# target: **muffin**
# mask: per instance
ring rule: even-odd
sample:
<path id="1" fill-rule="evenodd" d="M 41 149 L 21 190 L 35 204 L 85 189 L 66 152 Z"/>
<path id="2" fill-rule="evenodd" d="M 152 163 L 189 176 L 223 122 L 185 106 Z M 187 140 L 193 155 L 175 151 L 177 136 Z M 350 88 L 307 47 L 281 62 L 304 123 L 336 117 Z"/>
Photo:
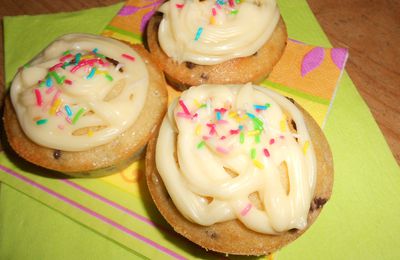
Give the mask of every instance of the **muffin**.
<path id="1" fill-rule="evenodd" d="M 299 237 L 315 220 L 324 205 L 330 198 L 333 182 L 333 164 L 330 148 L 320 128 L 307 112 L 286 98 L 270 90 L 250 84 L 244 85 L 203 85 L 185 90 L 179 99 L 171 104 L 158 133 L 149 142 L 146 155 L 146 178 L 150 193 L 159 211 L 175 231 L 207 250 L 236 255 L 268 255 Z"/>
<path id="2" fill-rule="evenodd" d="M 280 58 L 286 46 L 287 34 L 285 25 L 281 17 L 275 0 L 228 1 L 224 0 L 213 1 L 209 0 L 198 1 L 169 0 L 158 9 L 159 13 L 152 17 L 147 28 L 147 45 L 152 56 L 163 70 L 169 83 L 181 90 L 202 84 L 240 84 L 250 82 L 257 83 L 266 77 Z"/>
<path id="3" fill-rule="evenodd" d="M 167 97 L 166 84 L 162 73 L 152 61 L 145 49 L 140 45 L 131 46 L 115 40 L 96 35 L 82 34 L 68 34 L 57 39 L 27 65 L 20 69 L 13 80 L 5 105 L 3 118 L 5 131 L 11 148 L 24 159 L 39 166 L 74 176 L 99 176 L 109 174 L 138 158 L 144 149 L 147 142 L 156 129 L 167 109 Z"/>

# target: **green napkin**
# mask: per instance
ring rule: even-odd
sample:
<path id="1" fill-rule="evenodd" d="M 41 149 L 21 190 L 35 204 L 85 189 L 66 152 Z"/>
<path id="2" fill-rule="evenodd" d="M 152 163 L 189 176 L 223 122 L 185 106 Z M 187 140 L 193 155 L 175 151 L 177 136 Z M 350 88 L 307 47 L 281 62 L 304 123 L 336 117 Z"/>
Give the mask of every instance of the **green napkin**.
<path id="1" fill-rule="evenodd" d="M 38 174 L 1 152 L 0 157 L 0 179 L 2 183 L 0 191 L 0 259 L 122 259 L 180 257 L 206 258 L 205 252 L 174 235 L 167 235 L 147 226 L 129 213 L 133 207 L 139 214 L 149 216 L 158 225 L 165 226 L 152 206 L 144 187 L 140 187 L 140 199 L 127 192 L 108 188 L 102 181 L 70 180 L 55 180 L 42 173 Z M 300 238 L 278 252 L 277 259 L 394 259 L 400 256 L 400 222 L 398 218 L 400 211 L 400 170 L 368 109 L 345 72 L 340 83 L 332 109 L 324 130 L 332 148 L 335 165 L 335 181 L 333 195 L 315 224 Z M 4 24 L 6 83 L 10 82 L 18 67 L 27 62 L 57 36 L 71 32 L 100 33 L 122 5 L 115 6 L 86 10 L 81 12 L 34 16 L 5 17 Z M 329 43 L 304 0 L 280 0 L 279 4 L 291 38 L 315 45 L 328 47 Z M 122 212 L 110 209 L 104 201 L 82 195 L 89 190 L 93 190 L 110 200 L 126 206 Z M 147 234 L 160 244 L 163 250 L 156 250 L 145 241 L 132 238 L 135 234 L 143 239 Z M 51 197 L 47 186 L 54 189 Z M 104 218 L 99 218 L 96 212 L 100 212 Z M 80 187 L 79 193 L 74 187 Z M 216 255 L 207 255 L 210 259 Z"/>

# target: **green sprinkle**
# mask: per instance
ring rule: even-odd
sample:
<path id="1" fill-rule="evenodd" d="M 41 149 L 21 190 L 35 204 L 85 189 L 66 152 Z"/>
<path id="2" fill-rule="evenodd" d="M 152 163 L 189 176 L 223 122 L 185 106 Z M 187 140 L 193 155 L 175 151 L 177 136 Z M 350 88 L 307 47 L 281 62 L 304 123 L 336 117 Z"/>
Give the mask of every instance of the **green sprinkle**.
<path id="1" fill-rule="evenodd" d="M 231 13 L 232 14 L 236 15 L 237 14 L 239 10 L 235 9 L 237 10 L 232 10 Z"/>
<path id="2" fill-rule="evenodd" d="M 98 53 L 95 53 L 96 56 L 104 59 L 105 57 L 106 59 L 106 56 L 102 54 Z"/>
<path id="3" fill-rule="evenodd" d="M 240 135 L 239 139 L 240 137 L 240 143 L 243 144 L 244 142 L 245 137 L 244 136 L 243 132 L 241 132 Z"/>
<path id="4" fill-rule="evenodd" d="M 24 68 L 29 68 L 31 66 L 28 62 L 27 64 L 23 65 Z"/>
<path id="5" fill-rule="evenodd" d="M 254 160 L 256 157 L 256 150 L 253 148 L 252 147 L 250 154 L 252 160 Z"/>
<path id="6" fill-rule="evenodd" d="M 206 108 L 207 106 L 207 104 L 203 104 L 199 107 L 202 108 Z"/>
<path id="7" fill-rule="evenodd" d="M 262 131 L 263 127 L 263 122 L 258 118 L 256 117 L 252 119 L 254 124 L 256 125 L 254 126 L 258 128 L 256 129 L 260 129 L 260 127 Z"/>
<path id="8" fill-rule="evenodd" d="M 46 123 L 47 123 L 48 119 L 41 119 L 37 121 L 36 122 L 37 125 L 42 125 Z"/>
<path id="9" fill-rule="evenodd" d="M 265 103 L 265 106 L 267 109 L 271 106 L 270 103 Z"/>
<path id="10" fill-rule="evenodd" d="M 256 135 L 255 137 L 255 141 L 256 143 L 260 143 L 260 135 Z"/>
<path id="11" fill-rule="evenodd" d="M 197 149 L 203 148 L 202 147 L 206 144 L 204 143 L 206 142 L 202 141 L 197 145 Z"/>
<path id="12" fill-rule="evenodd" d="M 67 55 L 71 53 L 70 50 L 68 50 L 64 52 L 63 53 L 62 55 L 64 56 Z"/>
<path id="13" fill-rule="evenodd" d="M 72 120 L 72 124 L 74 124 L 79 120 L 80 116 L 84 113 L 85 109 L 83 108 L 81 108 L 75 115 L 73 119 Z"/>
<path id="14" fill-rule="evenodd" d="M 59 75 L 54 71 L 50 71 L 52 72 L 49 72 L 49 75 L 53 77 L 56 81 L 58 84 L 62 84 L 63 82 L 63 81 Z"/>
<path id="15" fill-rule="evenodd" d="M 105 74 L 106 79 L 110 81 L 113 81 L 113 77 L 111 75 L 107 74 Z"/>

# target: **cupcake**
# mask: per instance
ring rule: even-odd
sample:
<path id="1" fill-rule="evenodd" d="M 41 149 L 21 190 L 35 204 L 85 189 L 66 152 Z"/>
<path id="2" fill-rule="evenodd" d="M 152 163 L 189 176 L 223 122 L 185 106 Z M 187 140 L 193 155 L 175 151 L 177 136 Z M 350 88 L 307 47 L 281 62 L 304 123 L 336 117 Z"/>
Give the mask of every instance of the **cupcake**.
<path id="1" fill-rule="evenodd" d="M 280 58 L 286 45 L 287 37 L 286 27 L 280 15 L 279 10 L 274 0 L 252 0 L 248 1 L 232 0 L 203 1 L 197 0 L 169 0 L 158 9 L 159 13 L 152 17 L 147 28 L 147 44 L 151 54 L 163 70 L 169 83 L 181 90 L 201 84 L 232 84 L 252 82 L 259 82 L 267 76 Z"/>
<path id="2" fill-rule="evenodd" d="M 5 105 L 3 120 L 8 141 L 12 149 L 25 160 L 42 167 L 74 176 L 99 176 L 111 173 L 138 158 L 148 141 L 160 122 L 167 108 L 167 94 L 163 74 L 151 60 L 146 50 L 140 46 L 130 46 L 118 41 L 100 36 L 85 34 L 70 34 L 58 38 L 30 62 L 18 71 L 13 80 Z"/>
<path id="3" fill-rule="evenodd" d="M 205 249 L 227 254 L 246 255 L 268 255 L 299 237 L 313 223 L 331 194 L 333 182 L 333 164 L 330 148 L 320 128 L 307 112 L 286 98 L 270 90 L 250 84 L 244 85 L 201 85 L 184 91 L 178 100 L 171 104 L 157 135 L 150 140 L 146 155 L 146 179 L 152 197 L 158 209 L 163 216 L 177 232 Z"/>

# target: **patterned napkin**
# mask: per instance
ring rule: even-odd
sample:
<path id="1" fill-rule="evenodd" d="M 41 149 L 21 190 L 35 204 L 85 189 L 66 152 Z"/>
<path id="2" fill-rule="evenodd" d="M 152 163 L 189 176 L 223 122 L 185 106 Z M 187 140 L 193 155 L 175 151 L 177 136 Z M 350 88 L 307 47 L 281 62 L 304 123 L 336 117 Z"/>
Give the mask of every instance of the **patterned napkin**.
<path id="1" fill-rule="evenodd" d="M 341 75 L 348 57 L 348 50 L 341 48 L 324 48 L 305 44 L 299 41 L 293 40 L 289 40 L 288 44 L 283 56 L 270 75 L 260 84 L 274 89 L 283 94 L 294 99 L 309 111 L 319 124 L 323 125 L 327 117 L 330 105 L 333 100 L 336 87 Z M 102 34 L 105 36 L 128 42 L 132 44 L 138 44 L 142 43 L 143 35 L 146 25 L 149 20 L 164 0 L 128 0 L 111 22 L 106 27 Z"/>
<path id="2" fill-rule="evenodd" d="M 333 150 L 335 165 L 335 182 L 333 196 L 316 222 L 304 235 L 277 253 L 277 259 L 325 259 L 334 257 L 340 259 L 393 258 L 400 255 L 398 211 L 400 213 L 400 172 L 380 132 L 367 108 L 345 72 L 335 99 L 336 86 L 347 57 L 347 50 L 317 47 L 330 45 L 304 0 L 280 0 L 279 4 L 291 38 L 313 44 L 309 45 L 290 39 L 285 55 L 270 76 L 263 84 L 297 100 L 314 116 L 321 125 L 326 122 L 324 130 Z M 143 178 L 143 162 L 139 161 L 115 175 L 97 179 L 62 179 L 31 166 L 3 152 L 0 157 L 0 259 L 131 259 L 141 258 L 160 259 L 220 259 L 225 257 L 207 252 L 175 234 L 154 207 Z M 57 36 L 72 32 L 102 33 L 113 38 L 139 43 L 145 23 L 161 2 L 133 0 L 125 4 L 76 12 L 50 15 L 10 17 L 4 18 L 6 85 L 10 82 L 18 67 L 25 63 Z M 27 37 L 27 32 L 36 37 Z"/>

